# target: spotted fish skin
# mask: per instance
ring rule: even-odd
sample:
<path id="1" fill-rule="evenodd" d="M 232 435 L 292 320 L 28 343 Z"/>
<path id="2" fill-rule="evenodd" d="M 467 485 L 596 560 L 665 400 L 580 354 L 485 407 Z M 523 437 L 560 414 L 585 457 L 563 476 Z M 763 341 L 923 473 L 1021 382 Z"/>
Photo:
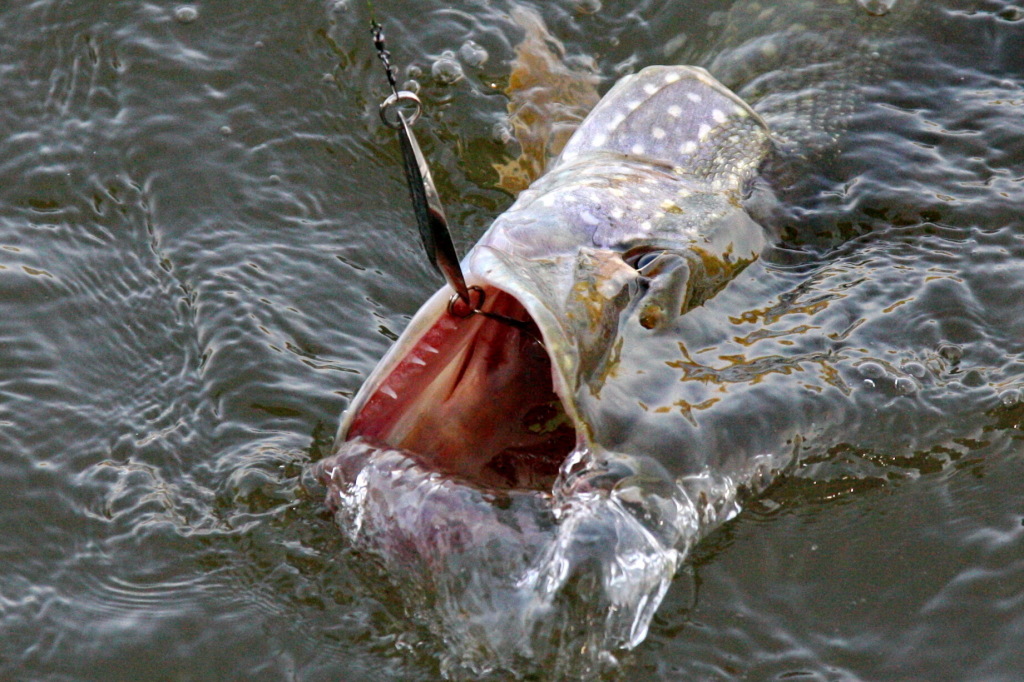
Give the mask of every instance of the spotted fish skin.
<path id="1" fill-rule="evenodd" d="M 566 146 L 553 168 L 570 164 L 589 153 L 615 153 L 670 167 L 675 174 L 687 176 L 712 188 L 728 190 L 747 180 L 763 156 L 767 127 L 761 118 L 749 105 L 727 89 L 702 68 L 686 66 L 652 66 L 619 81 L 598 104 Z"/>
<path id="2" fill-rule="evenodd" d="M 609 371 L 612 350 L 607 344 L 615 332 L 636 324 L 645 331 L 663 327 L 716 292 L 763 251 L 766 235 L 741 206 L 744 193 L 771 149 L 770 133 L 759 115 L 701 68 L 686 66 L 652 66 L 617 83 L 585 119 L 546 174 L 532 184 L 494 224 L 466 258 L 466 268 L 486 282 L 514 295 L 541 324 L 547 343 L 572 351 L 553 354 L 566 395 L 594 394 Z M 655 253 L 653 265 L 637 269 L 639 257 Z"/>

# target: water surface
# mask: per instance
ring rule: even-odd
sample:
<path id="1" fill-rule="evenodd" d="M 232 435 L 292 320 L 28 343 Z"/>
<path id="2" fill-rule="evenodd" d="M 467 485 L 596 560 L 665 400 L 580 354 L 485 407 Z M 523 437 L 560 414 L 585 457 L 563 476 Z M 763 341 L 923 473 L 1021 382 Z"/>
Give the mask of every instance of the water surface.
<path id="1" fill-rule="evenodd" d="M 307 468 L 328 450 L 341 410 L 416 308 L 439 285 L 418 248 L 395 141 L 375 115 L 384 84 L 366 33 L 366 8 L 357 2 L 158 3 L 38 0 L 0 11 L 0 428 L 0 674 L 9 679 L 436 679 L 441 646 L 400 617 L 400 607 L 366 586 L 366 573 L 327 516 Z M 815 291 L 889 267 L 877 286 L 905 286 L 916 324 L 890 331 L 984 410 L 935 414 L 955 435 L 939 447 L 907 454 L 900 441 L 900 423 L 881 414 L 876 448 L 835 448 L 805 463 L 703 544 L 671 589 L 646 642 L 628 659 L 626 675 L 656 679 L 1017 679 L 1024 665 L 1018 642 L 1024 626 L 1024 508 L 1020 501 L 1024 368 L 1022 179 L 1024 175 L 1024 12 L 1008 2 L 936 2 L 935 24 L 916 29 L 935 49 L 898 68 L 869 94 L 877 104 L 857 123 L 860 144 L 822 176 L 854 179 L 786 212 L 766 266 L 784 278 L 824 263 L 821 277 L 778 305 L 812 304 Z M 492 166 L 516 156 L 517 146 L 502 135 L 510 60 L 521 34 L 504 4 L 431 2 L 378 4 L 403 78 L 416 77 L 430 112 L 420 128 L 463 253 L 510 201 Z M 594 63 L 604 90 L 619 76 L 655 62 L 710 63 L 724 29 L 729 2 L 566 2 L 537 7 L 572 59 Z M 463 73 L 453 84 L 430 75 L 439 59 L 452 59 Z M 899 374 L 864 375 L 899 396 L 898 377 L 917 377 L 903 365 Z M 913 282 L 941 282 L 915 297 Z M 830 261 L 849 265 L 840 275 L 826 269 Z"/>

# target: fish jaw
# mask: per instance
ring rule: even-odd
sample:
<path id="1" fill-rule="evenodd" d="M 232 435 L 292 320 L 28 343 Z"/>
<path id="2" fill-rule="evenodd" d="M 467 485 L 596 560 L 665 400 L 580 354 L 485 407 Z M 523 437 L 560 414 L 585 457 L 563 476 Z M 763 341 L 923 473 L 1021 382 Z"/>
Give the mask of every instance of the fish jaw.
<path id="1" fill-rule="evenodd" d="M 407 450 L 429 467 L 483 486 L 550 489 L 562 461 L 577 445 L 575 414 L 566 411 L 558 390 L 564 391 L 564 383 L 557 373 L 553 374 L 542 331 L 515 297 L 479 277 L 472 282 L 474 301 L 485 314 L 459 310 L 463 303 L 450 304 L 450 290 L 441 290 L 420 310 L 407 331 L 374 373 L 351 407 L 338 440 L 357 438 L 383 447 Z"/>

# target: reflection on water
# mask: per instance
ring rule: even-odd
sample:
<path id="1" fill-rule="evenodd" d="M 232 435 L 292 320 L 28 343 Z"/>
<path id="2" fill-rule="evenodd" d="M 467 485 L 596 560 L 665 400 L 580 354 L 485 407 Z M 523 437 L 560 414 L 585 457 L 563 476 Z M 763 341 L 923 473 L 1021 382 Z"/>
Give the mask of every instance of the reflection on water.
<path id="1" fill-rule="evenodd" d="M 437 284 L 418 251 L 395 143 L 375 115 L 382 84 L 359 3 L 196 3 L 182 4 L 37 0 L 0 10 L 3 96 L 0 165 L 0 544 L 0 672 L 12 679 L 233 679 L 436 679 L 440 644 L 398 616 L 400 604 L 367 588 L 373 573 L 328 520 L 307 466 L 325 454 L 342 408 L 410 315 Z M 1021 519 L 1018 501 L 1022 320 L 1021 57 L 1024 35 L 1019 9 L 1002 0 L 943 0 L 913 29 L 918 41 L 896 60 L 883 55 L 889 75 L 858 95 L 867 104 L 851 114 L 852 139 L 842 157 L 819 159 L 789 185 L 792 201 L 764 208 L 780 244 L 740 282 L 697 311 L 673 372 L 697 386 L 801 372 L 855 395 L 860 442 L 805 443 L 806 465 L 789 473 L 746 513 L 701 544 L 692 565 L 677 579 L 628 671 L 655 679 L 770 677 L 803 673 L 813 679 L 1012 679 L 1020 669 Z M 510 201 L 493 169 L 521 151 L 495 131 L 506 122 L 509 63 L 522 36 L 506 5 L 461 7 L 429 2 L 386 7 L 394 59 L 421 85 L 429 116 L 417 130 L 432 161 L 463 252 Z M 712 64 L 727 39 L 729 3 L 605 3 L 554 3 L 536 8 L 577 66 L 593 59 L 604 90 L 623 73 L 664 61 Z M 464 74 L 452 84 L 428 75 L 448 50 Z M 918 450 L 902 428 L 911 415 L 930 439 Z M 697 395 L 688 406 L 699 419 L 716 411 Z"/>

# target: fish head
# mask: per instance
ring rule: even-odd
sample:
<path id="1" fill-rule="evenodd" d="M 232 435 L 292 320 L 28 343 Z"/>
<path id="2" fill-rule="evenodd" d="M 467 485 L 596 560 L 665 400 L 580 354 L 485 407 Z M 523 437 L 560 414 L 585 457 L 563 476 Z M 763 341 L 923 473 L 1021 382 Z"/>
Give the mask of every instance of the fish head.
<path id="1" fill-rule="evenodd" d="M 700 68 L 651 67 L 620 81 L 590 113 L 551 167 L 500 216 L 462 262 L 474 298 L 469 306 L 440 290 L 421 309 L 353 401 L 341 424 L 336 454 L 319 465 L 330 503 L 353 540 L 382 558 L 431 622 L 471 667 L 514 666 L 513 657 L 537 660 L 539 646 L 565 651 L 605 652 L 639 643 L 681 557 L 703 529 L 726 515 L 732 480 L 709 473 L 707 454 L 691 447 L 692 425 L 680 411 L 659 409 L 676 399 L 678 378 L 665 372 L 662 349 L 677 349 L 676 320 L 715 293 L 761 253 L 765 234 L 742 207 L 743 195 L 770 147 L 768 130 L 754 111 Z"/>

